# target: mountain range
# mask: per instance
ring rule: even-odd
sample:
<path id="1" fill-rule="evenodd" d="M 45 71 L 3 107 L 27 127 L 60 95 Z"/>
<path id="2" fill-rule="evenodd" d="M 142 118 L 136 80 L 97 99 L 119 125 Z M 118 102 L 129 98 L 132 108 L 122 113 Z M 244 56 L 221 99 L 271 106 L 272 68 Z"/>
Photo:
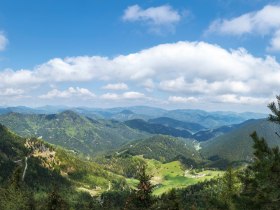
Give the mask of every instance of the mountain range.
<path id="1" fill-rule="evenodd" d="M 143 155 L 149 158 L 169 160 L 173 159 L 177 156 L 182 156 L 186 158 L 201 157 L 206 160 L 215 161 L 220 159 L 230 161 L 249 161 L 252 155 L 252 142 L 249 136 L 255 130 L 260 133 L 260 136 L 267 138 L 270 145 L 278 145 L 278 140 L 275 131 L 276 127 L 272 124 L 263 119 L 254 120 L 254 119 L 247 120 L 247 118 L 256 118 L 263 117 L 263 114 L 253 113 L 213 112 L 207 112 L 199 110 L 174 110 L 170 111 L 151 107 L 134 107 L 103 109 L 75 108 L 75 109 L 58 112 L 62 107 L 57 108 L 57 113 L 53 114 L 44 114 L 40 113 L 44 108 L 36 109 L 21 107 L 15 108 L 1 108 L 0 122 L 21 136 L 26 137 L 38 137 L 44 139 L 48 142 L 74 151 L 86 155 L 95 156 L 109 151 L 122 150 L 127 150 L 127 153 L 135 155 Z M 101 117 L 93 117 L 94 113 L 103 113 Z M 218 127 L 210 126 L 205 126 L 211 122 Z M 54 111 L 56 109 L 47 107 L 46 109 Z M 115 120 L 114 118 L 121 118 L 121 120 Z M 146 148 L 152 148 L 152 152 Z"/>
<path id="2" fill-rule="evenodd" d="M 165 117 L 184 122 L 200 124 L 202 126 L 208 128 L 216 128 L 221 126 L 226 125 L 238 124 L 250 119 L 255 119 L 264 118 L 267 116 L 266 114 L 249 112 L 240 113 L 230 112 L 208 112 L 201 110 L 183 109 L 171 110 L 167 110 L 159 108 L 144 106 L 121 107 L 104 109 L 98 108 L 77 107 L 55 106 L 47 106 L 35 108 L 20 106 L 18 107 L 4 107 L 0 108 L 0 114 L 12 112 L 22 113 L 27 114 L 56 114 L 67 110 L 71 110 L 84 116 L 90 117 L 96 119 L 112 119 L 120 121 L 124 121 L 134 119 L 138 119 L 149 120 L 154 118 Z"/>
<path id="3" fill-rule="evenodd" d="M 96 153 L 115 148 L 126 142 L 150 136 L 147 134 L 130 128 L 124 124 L 113 120 L 95 120 L 80 115 L 72 111 L 64 111 L 57 114 L 31 114 L 11 113 L 0 115 L 0 123 L 1 123 L 18 134 L 24 137 L 31 137 L 33 136 L 42 138 L 51 143 L 86 154 L 94 155 Z"/>

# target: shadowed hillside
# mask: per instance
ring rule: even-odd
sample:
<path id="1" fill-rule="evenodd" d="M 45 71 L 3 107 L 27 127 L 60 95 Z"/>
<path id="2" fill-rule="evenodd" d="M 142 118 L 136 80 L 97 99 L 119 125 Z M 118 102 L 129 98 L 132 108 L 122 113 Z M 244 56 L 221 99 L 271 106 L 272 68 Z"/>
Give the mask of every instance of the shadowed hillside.
<path id="1" fill-rule="evenodd" d="M 252 157 L 253 147 L 252 149 L 253 142 L 250 136 L 255 130 L 260 137 L 264 137 L 267 141 L 270 146 L 280 145 L 280 138 L 274 133 L 279 131 L 279 126 L 268 121 L 264 119 L 260 120 L 255 120 L 247 121 L 243 126 L 236 129 L 235 130 L 221 136 L 219 136 L 209 141 L 202 143 L 202 148 L 201 152 L 206 158 L 215 159 L 220 158 L 225 159 L 231 161 L 250 161 Z"/>

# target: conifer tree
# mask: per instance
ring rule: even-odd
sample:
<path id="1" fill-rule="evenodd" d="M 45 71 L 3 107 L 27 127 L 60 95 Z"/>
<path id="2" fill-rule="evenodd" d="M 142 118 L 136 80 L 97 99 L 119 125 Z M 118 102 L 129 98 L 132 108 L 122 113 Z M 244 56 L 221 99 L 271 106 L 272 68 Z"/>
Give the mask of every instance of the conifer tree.
<path id="1" fill-rule="evenodd" d="M 137 187 L 138 189 L 136 193 L 137 200 L 139 201 L 138 203 L 139 207 L 148 208 L 152 205 L 152 191 L 153 187 L 151 183 L 151 176 L 146 173 L 146 166 L 144 165 L 140 168 L 139 177 L 139 183 Z"/>
<path id="2" fill-rule="evenodd" d="M 227 205 L 229 208 L 230 209 L 234 209 L 233 200 L 234 195 L 238 194 L 239 193 L 240 183 L 237 177 L 236 173 L 232 167 L 233 166 L 229 166 L 224 175 L 222 179 L 222 185 L 221 196 L 223 200 Z"/>
<path id="3" fill-rule="evenodd" d="M 277 97 L 276 95 L 277 102 L 277 106 L 275 102 L 273 102 L 269 104 L 268 103 L 268 108 L 271 110 L 272 114 L 269 114 L 269 116 L 268 120 L 275 123 L 280 124 L 280 95 L 278 95 Z"/>
<path id="4" fill-rule="evenodd" d="M 47 203 L 47 210 L 65 210 L 69 209 L 67 204 L 66 201 L 64 201 L 60 194 L 57 192 L 59 191 L 57 186 L 56 185 L 50 193 L 49 192 Z"/>
<path id="5" fill-rule="evenodd" d="M 151 183 L 151 176 L 146 173 L 146 166 L 144 165 L 140 167 L 139 173 L 138 175 L 139 183 L 136 190 L 132 191 L 131 195 L 128 197 L 125 206 L 125 210 L 139 209 L 143 210 L 150 209 L 150 208 L 153 204 L 153 202 L 152 191 L 153 187 Z"/>
<path id="6" fill-rule="evenodd" d="M 254 147 L 254 159 L 253 163 L 248 166 L 241 178 L 243 185 L 243 191 L 241 197 L 243 204 L 243 208 L 250 209 L 273 209 L 278 210 L 280 205 L 280 156 L 279 147 L 270 148 L 264 138 L 259 137 L 255 131 L 251 136 L 254 142 L 253 149 Z M 277 124 L 280 124 L 280 96 L 276 96 L 277 102 L 273 102 L 268 105 L 268 108 L 272 111 L 268 118 L 268 120 Z M 278 136 L 280 135 L 276 132 L 275 132 Z"/>

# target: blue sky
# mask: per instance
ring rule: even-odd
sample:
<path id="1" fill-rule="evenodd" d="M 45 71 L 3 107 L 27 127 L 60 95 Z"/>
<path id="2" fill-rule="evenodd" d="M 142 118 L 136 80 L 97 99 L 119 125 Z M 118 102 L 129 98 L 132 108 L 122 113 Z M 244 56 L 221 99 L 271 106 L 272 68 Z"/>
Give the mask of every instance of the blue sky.
<path id="1" fill-rule="evenodd" d="M 222 0 L 158 1 L 154 0 L 136 1 L 50 0 L 46 1 L 30 0 L 1 0 L 0 5 L 0 106 L 16 105 L 39 106 L 48 104 L 59 105 L 101 107 L 148 105 L 169 108 L 198 108 L 210 110 L 255 111 L 266 111 L 266 105 L 280 91 L 280 38 L 280 1 L 245 0 Z"/>

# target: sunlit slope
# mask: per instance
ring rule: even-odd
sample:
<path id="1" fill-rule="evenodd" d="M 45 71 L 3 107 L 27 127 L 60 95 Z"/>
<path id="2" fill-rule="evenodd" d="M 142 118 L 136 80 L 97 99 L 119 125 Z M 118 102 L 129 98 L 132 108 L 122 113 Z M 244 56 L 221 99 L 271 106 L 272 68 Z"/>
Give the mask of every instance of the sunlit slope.
<path id="1" fill-rule="evenodd" d="M 115 148 L 128 141 L 147 137 L 148 135 L 130 128 L 122 123 L 111 120 L 95 120 L 79 115 L 72 111 L 64 111 L 63 113 L 47 115 L 41 114 L 27 114 L 11 113 L 0 116 L 0 122 L 18 134 L 25 137 L 35 136 L 41 138 L 42 138 L 51 143 L 62 146 L 66 148 L 92 155 L 98 152 Z"/>

